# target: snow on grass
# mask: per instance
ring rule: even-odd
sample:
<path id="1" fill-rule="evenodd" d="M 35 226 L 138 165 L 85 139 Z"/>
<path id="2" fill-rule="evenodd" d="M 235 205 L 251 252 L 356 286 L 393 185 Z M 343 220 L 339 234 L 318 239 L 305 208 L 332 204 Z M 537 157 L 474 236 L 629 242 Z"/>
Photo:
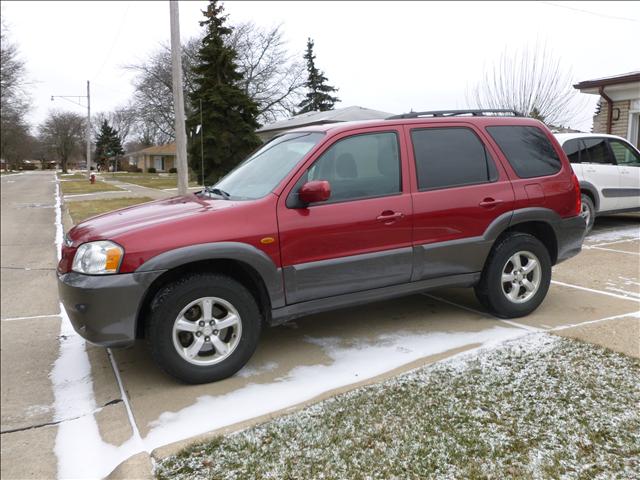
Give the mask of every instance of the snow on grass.
<path id="1" fill-rule="evenodd" d="M 247 430 L 193 446 L 159 463 L 156 473 L 159 479 L 204 478 L 603 478 L 638 478 L 640 469 L 640 361 L 596 346 L 545 334 L 531 334 L 491 350 L 486 349 L 427 367 L 377 385 L 362 388 Z"/>
<path id="2" fill-rule="evenodd" d="M 640 239 L 640 224 L 638 225 L 634 225 L 600 231 L 592 232 L 585 238 L 585 242 L 592 244 L 602 244 L 612 242 L 616 242 L 628 240 L 635 240 Z"/>
<path id="3" fill-rule="evenodd" d="M 523 335 L 527 332 L 516 328 L 493 327 L 475 332 L 441 332 L 418 334 L 414 332 L 402 332 L 392 335 L 382 335 L 369 341 L 363 341 L 344 345 L 341 339 L 332 337 L 322 338 L 307 337 L 305 341 L 321 346 L 332 362 L 328 364 L 295 367 L 284 376 L 271 383 L 250 383 L 226 394 L 216 396 L 206 395 L 199 397 L 195 403 L 177 412 L 165 412 L 150 424 L 151 429 L 144 441 L 148 448 L 152 449 L 300 404 L 332 390 L 371 378 L 430 355 L 474 344 L 492 344 Z"/>

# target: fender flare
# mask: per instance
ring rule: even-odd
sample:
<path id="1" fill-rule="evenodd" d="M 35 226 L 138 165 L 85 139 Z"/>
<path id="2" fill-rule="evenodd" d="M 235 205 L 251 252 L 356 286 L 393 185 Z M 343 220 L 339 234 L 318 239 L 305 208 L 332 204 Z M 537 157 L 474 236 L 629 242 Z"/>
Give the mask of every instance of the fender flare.
<path id="1" fill-rule="evenodd" d="M 579 183 L 581 191 L 584 190 L 588 191 L 592 196 L 594 200 L 594 206 L 597 212 L 600 208 L 600 197 L 597 188 L 591 183 L 587 181 L 581 180 L 580 179 Z"/>
<path id="2" fill-rule="evenodd" d="M 281 269 L 276 266 L 269 256 L 251 245 L 239 242 L 217 242 L 192 245 L 178 248 L 164 252 L 148 260 L 139 267 L 135 272 L 144 272 L 164 270 L 170 270 L 189 263 L 208 260 L 234 260 L 245 264 L 254 269 L 261 278 L 267 290 L 273 308 L 284 306 L 285 303 Z"/>

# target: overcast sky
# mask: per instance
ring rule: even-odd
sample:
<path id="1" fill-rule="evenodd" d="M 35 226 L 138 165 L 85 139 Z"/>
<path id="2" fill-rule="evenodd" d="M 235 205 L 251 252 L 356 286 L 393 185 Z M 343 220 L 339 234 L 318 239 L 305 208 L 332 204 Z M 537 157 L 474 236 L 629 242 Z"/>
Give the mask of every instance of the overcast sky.
<path id="1" fill-rule="evenodd" d="M 465 94 L 506 48 L 513 49 L 545 42 L 578 81 L 640 70 L 639 32 L 640 28 L 640 2 L 288 2 L 242 2 L 228 1 L 223 3 L 231 23 L 251 20 L 263 26 L 282 24 L 290 50 L 302 55 L 308 36 L 314 39 L 318 66 L 339 90 L 340 106 L 356 105 L 396 113 L 417 110 L 460 108 L 467 106 Z M 8 26 L 10 39 L 17 44 L 33 84 L 32 93 L 34 108 L 30 116 L 34 124 L 42 121 L 50 108 L 84 111 L 62 100 L 50 101 L 51 95 L 84 95 L 87 80 L 91 80 L 92 111 L 106 111 L 126 103 L 132 93 L 131 74 L 122 67 L 144 58 L 161 43 L 169 40 L 169 2 L 11 2 L 1 1 L 2 17 Z M 183 40 L 197 34 L 206 1 L 182 1 L 180 5 L 180 27 Z M 587 105 L 572 127 L 589 130 L 597 97 L 586 95 Z"/>

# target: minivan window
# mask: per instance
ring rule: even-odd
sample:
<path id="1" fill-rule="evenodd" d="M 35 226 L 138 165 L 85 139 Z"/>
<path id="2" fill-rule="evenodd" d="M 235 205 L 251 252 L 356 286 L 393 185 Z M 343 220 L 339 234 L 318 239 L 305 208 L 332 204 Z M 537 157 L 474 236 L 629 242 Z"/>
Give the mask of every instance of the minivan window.
<path id="1" fill-rule="evenodd" d="M 605 138 L 582 138 L 585 148 L 582 161 L 584 162 L 602 164 L 607 164 L 611 165 L 615 164 L 615 160 L 612 155 L 611 155 Z"/>
<path id="2" fill-rule="evenodd" d="M 331 194 L 328 203 L 396 194 L 401 191 L 401 173 L 398 140 L 395 132 L 359 134 L 339 140 L 326 150 L 321 156 L 309 169 L 303 181 L 328 180 L 331 186 Z"/>
<path id="3" fill-rule="evenodd" d="M 561 161 L 550 141 L 542 130 L 533 126 L 496 126 L 486 127 L 488 131 L 500 148 L 517 175 L 521 178 L 528 178 L 546 176 L 557 173 L 561 168 Z"/>
<path id="4" fill-rule="evenodd" d="M 417 172 L 418 186 L 420 190 L 434 189 L 490 182 L 498 179 L 497 170 L 484 145 L 473 131 L 467 128 L 432 128 L 411 130 L 411 135 Z"/>
<path id="5" fill-rule="evenodd" d="M 227 193 L 232 200 L 244 200 L 261 198 L 273 190 L 298 163 L 320 140 L 325 135 L 320 132 L 301 132 L 285 134 L 277 137 L 263 146 L 214 185 L 214 189 Z"/>
<path id="6" fill-rule="evenodd" d="M 572 139 L 565 142 L 562 146 L 564 151 L 568 157 L 571 163 L 581 163 L 581 157 L 580 153 L 582 148 L 582 146 L 579 139 Z"/>
<path id="7" fill-rule="evenodd" d="M 620 141 L 616 140 L 609 140 L 610 146 L 615 158 L 618 165 L 631 165 L 640 166 L 640 155 L 636 152 L 628 145 Z"/>

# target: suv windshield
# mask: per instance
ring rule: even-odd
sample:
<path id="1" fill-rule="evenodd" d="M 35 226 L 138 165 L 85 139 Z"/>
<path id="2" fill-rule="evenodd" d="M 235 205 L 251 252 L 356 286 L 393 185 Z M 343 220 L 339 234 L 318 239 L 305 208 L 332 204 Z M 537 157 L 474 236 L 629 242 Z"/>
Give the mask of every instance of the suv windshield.
<path id="1" fill-rule="evenodd" d="M 324 134 L 317 132 L 301 132 L 284 134 L 270 141 L 221 179 L 210 191 L 217 189 L 228 194 L 229 198 L 235 200 L 245 200 L 261 198 L 274 189 L 278 184 L 303 157 L 317 144 Z"/>

